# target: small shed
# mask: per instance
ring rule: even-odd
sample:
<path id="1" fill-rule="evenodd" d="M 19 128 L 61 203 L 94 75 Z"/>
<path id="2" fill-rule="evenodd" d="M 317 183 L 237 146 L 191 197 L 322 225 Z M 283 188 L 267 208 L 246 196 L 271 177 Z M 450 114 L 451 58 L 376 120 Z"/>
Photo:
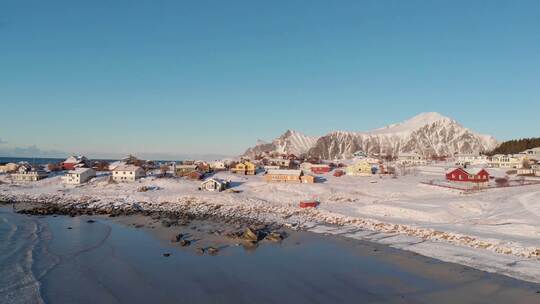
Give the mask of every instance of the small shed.
<path id="1" fill-rule="evenodd" d="M 213 178 L 211 178 L 207 180 L 202 182 L 199 188 L 199 190 L 210 191 L 216 191 L 220 192 L 226 190 L 230 185 L 230 181 L 226 181 L 221 179 Z"/>

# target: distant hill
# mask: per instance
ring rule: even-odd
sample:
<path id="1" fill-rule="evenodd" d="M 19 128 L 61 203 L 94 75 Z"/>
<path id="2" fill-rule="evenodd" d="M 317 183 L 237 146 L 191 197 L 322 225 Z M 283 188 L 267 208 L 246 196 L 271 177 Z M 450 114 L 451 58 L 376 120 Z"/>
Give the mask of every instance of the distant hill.
<path id="1" fill-rule="evenodd" d="M 503 142 L 496 148 L 489 153 L 489 155 L 500 154 L 516 154 L 525 150 L 533 148 L 540 147 L 540 138 L 525 138 L 521 139 L 513 140 Z"/>

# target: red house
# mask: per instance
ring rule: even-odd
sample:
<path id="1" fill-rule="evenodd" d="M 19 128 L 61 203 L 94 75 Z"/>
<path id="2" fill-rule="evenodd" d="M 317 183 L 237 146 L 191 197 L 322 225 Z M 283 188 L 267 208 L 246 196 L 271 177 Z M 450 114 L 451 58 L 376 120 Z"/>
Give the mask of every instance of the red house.
<path id="1" fill-rule="evenodd" d="M 341 177 L 341 176 L 345 175 L 345 172 L 342 170 L 336 170 L 333 175 L 333 176 L 337 177 Z"/>
<path id="2" fill-rule="evenodd" d="M 194 180 L 202 180 L 204 177 L 204 173 L 197 171 L 193 171 L 189 173 L 188 172 L 187 176 L 189 179 Z"/>
<path id="3" fill-rule="evenodd" d="M 316 174 L 322 174 L 330 172 L 331 169 L 330 166 L 321 164 L 322 165 L 316 164 L 315 164 L 311 166 L 311 171 Z"/>
<path id="4" fill-rule="evenodd" d="M 446 179 L 450 181 L 457 182 L 485 183 L 489 181 L 489 174 L 484 168 L 474 169 L 455 168 L 447 171 L 446 175 Z"/>
<path id="5" fill-rule="evenodd" d="M 83 156 L 69 156 L 65 161 L 61 163 L 62 170 L 73 170 L 76 168 L 85 167 L 89 167 L 89 162 L 87 158 Z"/>

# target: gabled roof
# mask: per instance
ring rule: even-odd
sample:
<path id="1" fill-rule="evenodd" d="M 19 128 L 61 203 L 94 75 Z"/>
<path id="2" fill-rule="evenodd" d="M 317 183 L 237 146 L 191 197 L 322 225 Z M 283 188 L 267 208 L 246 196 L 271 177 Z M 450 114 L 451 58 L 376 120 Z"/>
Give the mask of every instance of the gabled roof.
<path id="1" fill-rule="evenodd" d="M 84 156 L 70 156 L 63 162 L 66 163 L 77 163 L 82 162 L 87 160 L 88 159 Z"/>
<path id="2" fill-rule="evenodd" d="M 90 168 L 76 168 L 76 169 L 68 171 L 68 174 L 81 174 L 89 170 L 94 170 Z"/>
<path id="3" fill-rule="evenodd" d="M 270 175 L 282 175 L 297 176 L 301 176 L 302 174 L 302 170 L 294 170 L 290 169 L 278 170 L 271 169 L 273 170 L 268 170 L 267 174 Z"/>
<path id="4" fill-rule="evenodd" d="M 455 168 L 451 168 L 447 170 L 446 169 L 446 174 L 452 173 L 453 172 L 457 170 L 463 171 L 465 173 L 469 175 L 477 175 L 482 171 L 486 171 L 487 174 L 487 171 L 483 168 L 474 168 L 466 169 L 459 167 Z"/>
<path id="5" fill-rule="evenodd" d="M 326 168 L 330 166 L 327 164 L 312 164 L 312 168 Z"/>
<path id="6" fill-rule="evenodd" d="M 211 178 L 201 182 L 201 184 L 205 184 L 210 182 L 214 182 L 220 184 L 226 184 L 229 182 L 227 181 L 222 179 L 216 178 Z"/>
<path id="7" fill-rule="evenodd" d="M 487 171 L 483 168 L 473 168 L 465 170 L 465 171 L 471 175 L 476 175 L 483 171 L 486 171 L 487 174 Z"/>
<path id="8" fill-rule="evenodd" d="M 133 165 L 119 165 L 112 171 L 136 171 L 143 168 Z"/>
<path id="9" fill-rule="evenodd" d="M 177 164 L 176 169 L 197 169 L 197 165 L 178 165 Z"/>

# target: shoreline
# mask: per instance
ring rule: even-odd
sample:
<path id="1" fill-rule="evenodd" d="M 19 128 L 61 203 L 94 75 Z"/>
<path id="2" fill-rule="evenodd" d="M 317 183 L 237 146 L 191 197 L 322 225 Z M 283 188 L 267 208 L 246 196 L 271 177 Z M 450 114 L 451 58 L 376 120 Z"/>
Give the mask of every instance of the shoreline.
<path id="1" fill-rule="evenodd" d="M 224 223 L 215 223 L 213 219 L 193 220 L 186 226 L 163 226 L 161 220 L 140 214 L 109 216 L 103 215 L 61 215 L 27 216 L 19 213 L 15 216 L 43 223 L 52 234 L 48 247 L 55 256 L 62 257 L 52 270 L 40 279 L 42 296 L 47 301 L 55 302 L 100 299 L 103 303 L 108 298 L 123 299 L 131 303 L 160 299 L 167 302 L 190 299 L 194 302 L 251 303 L 256 299 L 270 303 L 289 299 L 299 303 L 310 303 L 318 299 L 326 303 L 332 299 L 354 304 L 360 300 L 396 303 L 423 302 L 451 303 L 456 301 L 464 303 L 476 302 L 480 299 L 494 303 L 532 303 L 540 298 L 540 284 L 531 283 L 496 274 L 491 274 L 458 264 L 445 262 L 382 244 L 353 239 L 338 235 L 328 236 L 307 231 L 290 231 L 290 235 L 281 242 L 261 242 L 259 246 L 244 246 L 222 234 L 210 233 L 217 227 L 223 227 Z M 169 239 L 177 233 L 187 231 L 195 243 L 186 247 Z M 82 281 L 65 281 L 64 277 L 74 272 L 80 273 Z M 198 252 L 197 248 L 210 246 L 218 249 L 218 253 Z M 302 278 L 309 283 L 299 285 L 298 278 Z M 94 290 L 91 296 L 80 290 Z M 206 292 L 209 290 L 219 290 L 218 294 Z M 249 294 L 248 298 L 239 296 Z"/>
<path id="2" fill-rule="evenodd" d="M 229 193 L 218 195 L 197 194 L 178 196 L 156 197 L 156 192 L 143 195 L 133 193 L 121 195 L 114 190 L 107 195 L 92 195 L 86 185 L 81 188 L 83 193 L 79 195 L 62 191 L 55 193 L 40 192 L 31 194 L 26 192 L 24 185 L 14 185 L 13 190 L 0 191 L 0 202 L 19 204 L 29 203 L 53 208 L 49 210 L 42 210 L 42 214 L 59 212 L 66 215 L 97 214 L 113 216 L 136 214 L 164 214 L 180 218 L 208 219 L 212 218 L 227 222 L 235 222 L 256 225 L 268 224 L 277 227 L 308 230 L 315 232 L 329 234 L 339 234 L 355 239 L 361 239 L 384 244 L 387 240 L 396 239 L 396 243 L 387 243 L 397 248 L 417 253 L 444 261 L 457 263 L 485 271 L 499 273 L 516 278 L 533 282 L 540 282 L 540 248 L 524 246 L 520 244 L 499 239 L 479 238 L 465 234 L 414 225 L 400 224 L 382 221 L 378 219 L 350 216 L 333 212 L 324 208 L 310 209 L 293 208 L 289 205 L 278 205 L 272 204 L 261 198 Z M 121 189 L 129 185 L 117 185 L 113 187 Z M 467 252 L 470 258 L 463 258 L 463 252 Z M 455 252 L 456 247 L 462 252 Z M 518 267 L 507 267 L 511 265 Z"/>
<path id="3" fill-rule="evenodd" d="M 76 215 L 80 213 L 90 212 L 112 216 L 142 212 L 150 214 L 156 212 L 190 216 L 202 218 L 214 217 L 226 220 L 231 219 L 239 219 L 243 221 L 250 221 L 257 224 L 276 224 L 293 229 L 307 229 L 322 225 L 342 227 L 347 230 L 363 230 L 390 235 L 401 235 L 424 241 L 443 242 L 461 246 L 490 251 L 495 253 L 540 261 L 540 247 L 524 246 L 510 242 L 502 242 L 494 239 L 480 238 L 459 233 L 442 231 L 430 228 L 385 222 L 369 218 L 361 218 L 342 215 L 314 208 L 299 209 L 293 210 L 283 207 L 258 204 L 247 206 L 243 204 L 235 205 L 230 205 L 209 201 L 192 196 L 177 197 L 177 201 L 149 202 L 144 201 L 128 202 L 121 199 L 115 200 L 106 200 L 88 195 L 81 196 L 41 194 L 36 196 L 22 194 L 12 194 L 0 193 L 0 203 L 31 203 L 53 207 L 52 212 L 74 213 Z"/>

